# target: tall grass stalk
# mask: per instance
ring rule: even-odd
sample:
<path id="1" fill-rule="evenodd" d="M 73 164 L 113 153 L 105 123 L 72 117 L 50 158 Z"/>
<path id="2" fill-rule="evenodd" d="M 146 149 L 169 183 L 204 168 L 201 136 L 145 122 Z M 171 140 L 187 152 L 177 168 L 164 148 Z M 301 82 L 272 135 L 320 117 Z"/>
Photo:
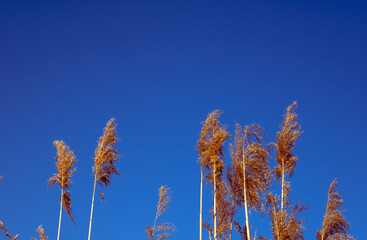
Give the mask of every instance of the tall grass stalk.
<path id="1" fill-rule="evenodd" d="M 56 164 L 57 173 L 52 177 L 48 181 L 48 185 L 51 189 L 55 182 L 61 190 L 60 201 L 60 208 L 59 219 L 57 240 L 61 239 L 60 238 L 60 234 L 62 214 L 62 209 L 64 208 L 68 214 L 71 221 L 75 224 L 74 220 L 72 216 L 70 193 L 68 189 L 72 185 L 71 178 L 76 169 L 75 165 L 76 161 L 74 154 L 66 144 L 62 141 L 54 141 L 54 145 L 57 149 Z"/>
<path id="2" fill-rule="evenodd" d="M 116 122 L 114 118 L 111 118 L 108 122 L 104 130 L 102 137 L 100 137 L 95 153 L 93 170 L 94 176 L 94 183 L 92 199 L 91 207 L 91 211 L 89 225 L 88 240 L 90 240 L 91 236 L 91 232 L 93 215 L 96 186 L 97 182 L 101 187 L 110 187 L 111 181 L 113 174 L 120 176 L 119 172 L 115 165 L 115 163 L 120 156 L 122 156 L 118 152 L 115 145 L 119 141 L 118 137 L 116 133 Z M 101 199 L 104 200 L 103 194 L 101 192 L 100 195 Z"/>

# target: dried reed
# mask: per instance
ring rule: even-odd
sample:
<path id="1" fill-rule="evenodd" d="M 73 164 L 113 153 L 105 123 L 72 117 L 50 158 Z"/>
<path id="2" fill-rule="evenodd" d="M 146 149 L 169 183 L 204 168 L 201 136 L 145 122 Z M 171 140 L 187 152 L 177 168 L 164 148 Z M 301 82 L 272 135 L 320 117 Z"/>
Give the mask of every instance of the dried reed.
<path id="1" fill-rule="evenodd" d="M 273 240 L 304 240 L 303 231 L 304 227 L 302 225 L 305 219 L 297 219 L 298 215 L 304 210 L 308 209 L 308 206 L 303 206 L 302 201 L 298 203 L 293 207 L 289 199 L 288 198 L 290 190 L 290 186 L 288 182 L 285 182 L 284 196 L 286 200 L 285 208 L 281 209 L 281 204 L 278 196 L 271 193 L 267 194 L 267 199 L 268 213 L 271 221 Z"/>
<path id="2" fill-rule="evenodd" d="M 282 123 L 280 127 L 280 131 L 277 133 L 275 146 L 276 150 L 276 160 L 278 164 L 274 170 L 278 183 L 281 179 L 282 188 L 281 199 L 281 209 L 283 209 L 285 200 L 284 197 L 285 183 L 286 173 L 290 176 L 294 175 L 295 168 L 297 164 L 298 158 L 294 155 L 295 143 L 302 134 L 301 128 L 298 121 L 298 117 L 295 111 L 297 107 L 297 102 L 294 102 L 292 105 L 288 106 Z"/>
<path id="3" fill-rule="evenodd" d="M 167 210 L 169 202 L 170 202 L 171 198 L 170 193 L 170 189 L 165 186 L 161 186 L 159 190 L 159 199 L 158 201 L 156 214 L 154 222 L 153 227 L 149 226 L 146 226 L 145 231 L 146 236 L 149 240 L 153 240 L 156 232 L 160 233 L 157 236 L 157 240 L 162 240 L 169 237 L 172 234 L 166 231 L 174 231 L 175 229 L 174 225 L 171 223 L 166 222 L 156 226 L 157 219 L 162 216 L 163 213 Z"/>
<path id="4" fill-rule="evenodd" d="M 42 225 L 40 225 L 37 229 L 38 235 L 39 233 L 40 240 L 47 240 L 48 238 L 45 233 L 44 228 L 43 230 Z M 32 240 L 37 240 L 34 238 L 32 238 Z"/>
<path id="5" fill-rule="evenodd" d="M 200 214 L 200 240 L 202 239 L 202 192 L 203 172 L 205 169 L 209 170 L 211 176 L 206 175 L 208 179 L 213 185 L 213 217 L 214 231 L 213 229 L 214 240 L 217 240 L 217 195 L 217 188 L 218 182 L 223 177 L 224 160 L 223 145 L 225 141 L 229 139 L 230 135 L 226 130 L 226 128 L 221 125 L 218 119 L 222 111 L 216 110 L 209 114 L 206 120 L 202 125 L 203 125 L 196 148 L 199 155 L 199 162 L 201 166 L 201 179 Z"/>
<path id="6" fill-rule="evenodd" d="M 97 149 L 96 147 L 95 153 L 93 170 L 94 176 L 94 185 L 92 198 L 91 211 L 89 226 L 88 240 L 90 240 L 93 214 L 94 200 L 95 196 L 96 184 L 97 183 L 102 187 L 110 187 L 111 181 L 113 174 L 120 176 L 119 170 L 115 167 L 115 163 L 121 155 L 117 150 L 115 145 L 119 141 L 118 137 L 116 133 L 116 122 L 114 118 L 111 118 L 108 122 L 104 130 L 103 136 L 99 138 Z M 101 192 L 100 195 L 101 199 L 104 200 L 104 196 Z"/>
<path id="7" fill-rule="evenodd" d="M 14 240 L 19 237 L 19 234 L 15 235 L 17 236 L 12 237 L 5 228 L 3 223 L 4 222 L 0 221 L 0 228 L 9 239 Z"/>
<path id="8" fill-rule="evenodd" d="M 336 178 L 330 185 L 328 192 L 328 197 L 325 214 L 323 220 L 322 229 L 317 232 L 316 236 L 318 240 L 330 240 L 334 239 L 349 240 L 355 240 L 352 236 L 348 235 L 349 228 L 349 224 L 343 215 L 344 210 L 340 210 L 343 203 L 343 200 L 337 190 L 338 184 Z"/>
<path id="9" fill-rule="evenodd" d="M 56 165 L 57 173 L 52 177 L 48 180 L 48 185 L 51 189 L 55 183 L 56 183 L 61 190 L 60 201 L 60 211 L 59 218 L 58 233 L 57 240 L 59 240 L 60 236 L 61 223 L 62 213 L 62 209 L 64 208 L 72 222 L 75 224 L 72 214 L 71 204 L 70 191 L 68 190 L 72 183 L 71 178 L 73 174 L 76 170 L 77 167 L 73 168 L 76 162 L 74 154 L 66 144 L 62 141 L 54 141 L 54 145 L 57 150 L 57 154 L 55 159 L 56 161 Z"/>
<path id="10" fill-rule="evenodd" d="M 248 126 L 243 130 L 237 123 L 235 127 L 236 130 L 234 143 L 230 145 L 230 149 L 232 165 L 228 171 L 234 175 L 229 174 L 229 182 L 238 204 L 244 206 L 245 211 L 246 233 L 247 240 L 251 239 L 249 219 L 248 212 L 248 208 L 257 211 L 264 211 L 263 203 L 264 195 L 269 189 L 271 181 L 271 172 L 269 166 L 269 152 L 263 143 L 264 136 L 264 132 L 262 128 L 255 124 Z M 238 223 L 235 229 L 239 230 Z"/>

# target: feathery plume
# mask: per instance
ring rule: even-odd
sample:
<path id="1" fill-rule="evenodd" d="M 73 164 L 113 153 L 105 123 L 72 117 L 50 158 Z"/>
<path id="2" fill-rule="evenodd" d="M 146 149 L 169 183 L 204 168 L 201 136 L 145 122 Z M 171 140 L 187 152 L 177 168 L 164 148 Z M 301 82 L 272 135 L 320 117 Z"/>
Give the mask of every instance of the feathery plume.
<path id="1" fill-rule="evenodd" d="M 166 222 L 156 226 L 156 222 L 158 218 L 162 216 L 163 213 L 167 210 L 169 202 L 170 202 L 171 198 L 170 193 L 170 189 L 165 186 L 161 186 L 159 190 L 159 198 L 157 206 L 157 210 L 154 222 L 153 227 L 149 226 L 146 226 L 145 231 L 146 236 L 149 240 L 153 240 L 156 233 L 158 233 L 156 240 L 162 240 L 169 237 L 171 233 L 167 231 L 173 231 L 175 230 L 175 226 L 171 223 Z"/>
<path id="2" fill-rule="evenodd" d="M 74 166 L 76 162 L 76 159 L 73 152 L 63 141 L 57 141 L 57 140 L 53 142 L 57 150 L 57 154 L 55 159 L 56 161 L 56 165 L 57 173 L 52 177 L 48 180 L 48 185 L 50 189 L 56 183 L 61 190 L 60 203 L 60 211 L 59 220 L 58 235 L 57 240 L 60 236 L 61 220 L 62 214 L 62 209 L 64 208 L 72 222 L 75 224 L 72 214 L 70 193 L 69 189 L 72 183 L 71 178 L 76 169 Z"/>
<path id="3" fill-rule="evenodd" d="M 323 220 L 322 229 L 317 232 L 316 236 L 318 240 L 330 240 L 335 239 L 350 240 L 354 239 L 352 236 L 348 235 L 349 228 L 349 224 L 346 220 L 344 216 L 342 215 L 344 211 L 340 209 L 343 203 L 343 200 L 340 195 L 337 191 L 338 184 L 335 178 L 330 185 L 328 192 L 328 198 L 325 215 Z"/>
<path id="4" fill-rule="evenodd" d="M 102 187 L 110 187 L 111 181 L 113 174 L 120 176 L 119 172 L 115 165 L 115 163 L 121 155 L 117 150 L 115 145 L 119 141 L 118 137 L 116 133 L 116 122 L 114 118 L 111 118 L 108 122 L 104 130 L 103 136 L 99 139 L 97 147 L 95 151 L 94 164 L 93 168 L 94 178 L 94 185 L 92 198 L 91 211 L 90 221 L 89 228 L 88 240 L 90 240 L 93 214 L 94 201 L 96 186 L 96 182 Z M 104 201 L 104 194 L 100 193 L 101 200 Z"/>
<path id="5" fill-rule="evenodd" d="M 287 200 L 285 208 L 281 209 L 279 197 L 270 193 L 267 196 L 267 202 L 268 212 L 271 222 L 273 238 L 275 240 L 290 240 L 288 239 L 297 240 L 304 240 L 303 231 L 304 227 L 302 225 L 305 219 L 297 219 L 298 215 L 303 211 L 309 208 L 308 206 L 303 206 L 302 201 L 298 203 L 293 207 L 291 203 L 288 199 L 290 189 L 290 185 L 286 181 L 284 193 Z"/>
<path id="6" fill-rule="evenodd" d="M 265 135 L 263 130 L 259 125 L 255 124 L 248 126 L 243 130 L 240 125 L 236 124 L 235 128 L 236 130 L 234 142 L 230 145 L 230 149 L 232 164 L 228 171 L 234 175 L 229 179 L 229 183 L 236 198 L 236 201 L 239 206 L 244 206 L 245 211 L 246 231 L 247 240 L 251 240 L 250 227 L 248 213 L 248 208 L 257 211 L 264 212 L 264 195 L 269 189 L 271 181 L 271 173 L 269 165 L 269 152 L 265 146 L 263 140 Z M 236 229 L 240 229 L 237 226 Z"/>
<path id="7" fill-rule="evenodd" d="M 298 116 L 295 111 L 297 107 L 297 102 L 294 102 L 292 105 L 288 106 L 282 123 L 280 127 L 280 131 L 277 133 L 275 146 L 276 150 L 276 160 L 278 164 L 274 170 L 278 183 L 281 179 L 282 184 L 281 209 L 283 209 L 285 200 L 284 198 L 285 182 L 286 175 L 293 176 L 295 168 L 297 164 L 298 158 L 294 155 L 295 143 L 302 134 L 301 128 L 298 121 Z"/>
<path id="8" fill-rule="evenodd" d="M 45 233 L 44 228 L 43 230 L 42 225 L 40 225 L 37 229 L 36 231 L 38 232 L 40 239 L 41 240 L 48 240 L 48 238 Z M 37 240 L 34 238 L 32 238 L 32 240 Z"/>
<path id="9" fill-rule="evenodd" d="M 213 222 L 214 228 L 213 230 L 214 240 L 217 240 L 217 195 L 217 186 L 221 179 L 222 179 L 224 166 L 224 152 L 223 145 L 225 141 L 229 139 L 230 135 L 226 130 L 226 128 L 221 125 L 218 119 L 222 111 L 216 110 L 209 114 L 206 120 L 203 125 L 196 148 L 199 155 L 199 162 L 201 166 L 201 188 L 200 211 L 200 240 L 202 239 L 202 192 L 203 172 L 206 168 L 210 173 L 209 175 L 206 175 L 210 183 L 213 184 Z"/>

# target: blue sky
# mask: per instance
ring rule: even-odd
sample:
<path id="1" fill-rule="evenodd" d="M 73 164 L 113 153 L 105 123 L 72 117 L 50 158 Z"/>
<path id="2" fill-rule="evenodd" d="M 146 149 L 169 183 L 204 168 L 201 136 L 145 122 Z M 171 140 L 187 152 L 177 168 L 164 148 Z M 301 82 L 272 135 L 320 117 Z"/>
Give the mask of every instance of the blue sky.
<path id="1" fill-rule="evenodd" d="M 60 193 L 57 187 L 48 191 L 46 180 L 55 173 L 54 162 L 56 151 L 52 143 L 56 139 L 65 141 L 75 153 L 78 162 L 71 189 L 72 207 L 77 228 L 63 215 L 61 239 L 87 239 L 93 179 L 91 170 L 94 150 L 108 120 L 114 116 L 118 124 L 118 134 L 121 140 L 117 149 L 125 156 L 116 164 L 123 176 L 112 179 L 112 187 L 104 190 L 106 202 L 96 201 L 91 239 L 144 239 L 144 226 L 153 224 L 158 189 L 162 184 L 172 188 L 172 202 L 162 221 L 172 221 L 178 229 L 171 239 L 198 239 L 200 173 L 195 146 L 201 128 L 200 124 L 213 109 L 221 109 L 223 113 L 221 120 L 233 134 L 234 122 L 244 125 L 258 123 L 265 129 L 269 141 L 274 141 L 286 107 L 296 100 L 299 106 L 297 110 L 304 133 L 297 144 L 296 154 L 300 158 L 295 174 L 291 179 L 291 199 L 294 203 L 303 199 L 311 208 L 303 213 L 305 239 L 314 239 L 316 231 L 320 228 L 325 208 L 329 184 L 337 176 L 339 183 L 339 190 L 345 201 L 345 215 L 351 226 L 351 234 L 358 239 L 367 239 L 364 222 L 367 211 L 364 202 L 367 190 L 365 178 L 367 149 L 366 133 L 367 23 L 367 2 L 361 1 L 153 1 L 5 1 L 0 2 L 0 124 L 1 167 L 0 174 L 5 177 L 0 186 L 0 218 L 11 233 L 20 233 L 23 240 L 37 235 L 35 229 L 42 223 L 50 239 L 56 239 L 59 208 L 58 198 Z M 270 237 L 270 224 L 266 215 L 263 220 L 253 212 L 250 220 L 254 231 Z M 210 189 L 205 189 L 203 209 L 207 212 L 211 207 Z M 243 223 L 243 211 L 235 217 Z M 279 192 L 279 185 L 274 185 L 274 190 Z M 229 163 L 228 150 L 225 163 Z"/>

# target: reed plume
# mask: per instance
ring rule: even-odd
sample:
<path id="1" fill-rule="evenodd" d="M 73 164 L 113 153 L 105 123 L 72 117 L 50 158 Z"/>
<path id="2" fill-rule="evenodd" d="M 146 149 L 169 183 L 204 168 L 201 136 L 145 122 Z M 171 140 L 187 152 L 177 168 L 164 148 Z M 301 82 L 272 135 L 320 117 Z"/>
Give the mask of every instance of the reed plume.
<path id="1" fill-rule="evenodd" d="M 238 210 L 238 206 L 241 204 L 236 199 L 235 189 L 232 187 L 238 180 L 234 178 L 236 177 L 233 172 L 233 168 L 232 166 L 228 166 L 227 168 L 226 175 L 227 180 L 226 187 L 228 193 L 230 201 L 230 211 L 229 215 L 230 217 L 229 236 L 228 240 L 230 240 L 232 239 L 232 235 L 234 223 L 234 217 Z"/>
<path id="2" fill-rule="evenodd" d="M 226 128 L 221 125 L 218 119 L 222 111 L 216 110 L 209 114 L 206 120 L 202 125 L 203 125 L 196 148 L 199 155 L 199 162 L 201 166 L 201 179 L 200 214 L 200 240 L 202 239 L 202 194 L 203 172 L 205 169 L 209 170 L 211 176 L 209 179 L 213 185 L 213 222 L 214 228 L 213 230 L 214 240 L 217 240 L 217 196 L 217 182 L 221 179 L 223 175 L 224 161 L 223 145 L 225 141 L 229 139 L 229 134 L 226 130 Z"/>
<path id="3" fill-rule="evenodd" d="M 62 209 L 64 209 L 67 213 L 72 222 L 75 224 L 72 214 L 70 193 L 69 189 L 72 183 L 71 178 L 76 169 L 74 166 L 76 162 L 76 159 L 73 152 L 63 141 L 57 141 L 57 140 L 53 142 L 57 150 L 57 154 L 55 159 L 56 161 L 56 165 L 57 173 L 52 177 L 48 180 L 48 185 L 51 189 L 55 183 L 61 189 L 60 202 L 60 211 L 59 218 L 58 233 L 57 240 L 59 240 L 60 236 L 61 223 L 62 215 Z"/>
<path id="4" fill-rule="evenodd" d="M 217 233 L 217 239 L 224 240 L 231 239 L 232 235 L 233 222 L 233 218 L 237 209 L 235 207 L 234 198 L 231 192 L 231 190 L 227 183 L 222 179 L 218 181 L 217 198 L 217 210 L 216 210 L 218 218 Z M 211 211 L 212 216 L 214 211 Z"/>
<path id="5" fill-rule="evenodd" d="M 47 240 L 48 238 L 45 233 L 44 228 L 43 230 L 42 225 L 40 225 L 37 229 L 38 235 L 39 233 L 40 240 Z M 34 238 L 32 238 L 32 240 L 37 240 Z"/>
<path id="6" fill-rule="evenodd" d="M 165 186 L 161 186 L 159 190 L 159 199 L 158 201 L 156 214 L 154 222 L 153 227 L 149 226 L 146 226 L 145 231 L 146 236 L 149 240 L 153 240 L 156 232 L 158 234 L 156 238 L 158 240 L 162 240 L 169 237 L 171 233 L 167 231 L 173 231 L 175 230 L 175 226 L 171 223 L 166 222 L 156 226 L 157 219 L 162 216 L 163 213 L 167 210 L 169 202 L 170 202 L 171 198 L 170 194 L 170 189 Z"/>
<path id="7" fill-rule="evenodd" d="M 281 199 L 281 209 L 283 209 L 285 201 L 284 196 L 286 175 L 292 176 L 294 174 L 295 168 L 297 164 L 298 158 L 294 155 L 295 143 L 302 134 L 301 128 L 298 121 L 298 117 L 295 111 L 297 107 L 297 102 L 294 102 L 292 105 L 288 106 L 282 123 L 280 127 L 280 131 L 277 133 L 275 146 L 276 150 L 276 160 L 278 164 L 274 170 L 278 183 L 281 179 L 282 188 Z"/>
<path id="8" fill-rule="evenodd" d="M 336 178 L 330 185 L 328 192 L 328 197 L 325 214 L 323 220 L 322 229 L 317 232 L 316 236 L 318 240 L 332 240 L 336 239 L 345 240 L 355 240 L 352 236 L 348 235 L 349 228 L 349 224 L 343 215 L 344 210 L 340 210 L 343 203 L 343 200 L 340 195 L 337 191 L 338 184 Z"/>
<path id="9" fill-rule="evenodd" d="M 96 186 L 97 182 L 101 187 L 108 187 L 111 185 L 111 181 L 113 174 L 120 176 L 119 172 L 115 165 L 115 163 L 121 155 L 117 150 L 115 145 L 119 141 L 118 137 L 116 133 L 116 122 L 114 118 L 111 118 L 108 122 L 104 130 L 102 137 L 100 137 L 95 153 L 93 170 L 94 178 L 94 185 L 92 199 L 90 219 L 89 226 L 88 240 L 90 240 L 93 214 L 94 202 Z M 100 195 L 101 199 L 104 200 L 104 196 L 101 192 Z"/>
<path id="10" fill-rule="evenodd" d="M 249 222 L 248 209 L 264 212 L 264 206 L 263 202 L 265 193 L 268 192 L 271 182 L 271 172 L 269 166 L 269 152 L 263 143 L 264 135 L 264 131 L 259 125 L 253 124 L 242 129 L 237 123 L 235 127 L 236 129 L 234 143 L 230 145 L 230 149 L 232 164 L 229 171 L 234 173 L 229 182 L 236 198 L 238 206 L 244 206 L 245 211 L 246 231 L 247 240 L 251 240 L 250 226 Z M 238 225 L 235 229 L 239 230 Z"/>
<path id="11" fill-rule="evenodd" d="M 273 240 L 303 240 L 303 229 L 304 229 L 303 225 L 304 219 L 299 219 L 297 218 L 300 213 L 308 208 L 308 206 L 303 206 L 302 200 L 293 207 L 288 197 L 289 196 L 290 186 L 288 182 L 284 182 L 285 187 L 284 192 L 285 198 L 287 201 L 284 208 L 282 210 L 280 205 L 281 205 L 279 197 L 270 193 L 267 196 L 267 201 L 268 213 L 271 221 Z"/>

